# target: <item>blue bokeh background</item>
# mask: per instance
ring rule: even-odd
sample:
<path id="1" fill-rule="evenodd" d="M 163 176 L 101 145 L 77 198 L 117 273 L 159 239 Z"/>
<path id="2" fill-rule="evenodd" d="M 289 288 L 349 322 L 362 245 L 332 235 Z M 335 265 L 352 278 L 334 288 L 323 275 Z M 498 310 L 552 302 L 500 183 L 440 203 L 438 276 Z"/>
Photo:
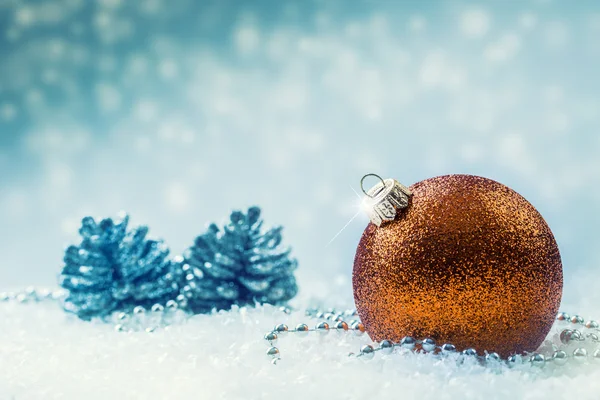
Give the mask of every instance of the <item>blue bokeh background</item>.
<path id="1" fill-rule="evenodd" d="M 210 221 L 224 222 L 231 209 L 260 204 L 268 225 L 280 224 L 300 263 L 299 276 L 302 298 L 351 299 L 351 270 L 355 247 L 368 219 L 361 214 L 333 242 L 327 244 L 358 210 L 358 180 L 369 171 L 410 184 L 428 177 L 451 173 L 470 173 L 494 178 L 520 192 L 540 210 L 556 234 L 563 256 L 565 272 L 565 304 L 591 311 L 600 299 L 594 284 L 600 277 L 597 245 L 599 241 L 600 152 L 600 2 L 595 0 L 561 1 L 374 1 L 322 0 L 318 1 L 78 0 L 31 1 L 0 0 L 0 288 L 55 284 L 64 246 L 76 240 L 79 221 L 85 215 L 110 216 L 127 209 L 135 224 L 148 224 L 154 236 L 166 239 L 175 254 L 185 249 Z"/>

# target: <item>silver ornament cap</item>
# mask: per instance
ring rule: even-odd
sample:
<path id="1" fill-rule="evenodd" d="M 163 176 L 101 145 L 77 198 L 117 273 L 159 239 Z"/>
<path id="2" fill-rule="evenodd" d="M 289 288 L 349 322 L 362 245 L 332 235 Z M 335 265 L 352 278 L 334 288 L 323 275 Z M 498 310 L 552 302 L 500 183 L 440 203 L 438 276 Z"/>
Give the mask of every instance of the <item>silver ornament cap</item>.
<path id="1" fill-rule="evenodd" d="M 366 195 L 362 202 L 363 207 L 370 219 L 375 225 L 380 226 L 386 222 L 393 221 L 401 210 L 405 209 L 408 205 L 409 199 L 412 194 L 408 188 L 394 179 L 389 178 L 385 180 L 378 175 L 374 174 L 366 174 L 361 180 L 361 188 Z M 370 176 L 374 176 L 381 181 L 367 191 L 363 188 L 364 179 Z"/>

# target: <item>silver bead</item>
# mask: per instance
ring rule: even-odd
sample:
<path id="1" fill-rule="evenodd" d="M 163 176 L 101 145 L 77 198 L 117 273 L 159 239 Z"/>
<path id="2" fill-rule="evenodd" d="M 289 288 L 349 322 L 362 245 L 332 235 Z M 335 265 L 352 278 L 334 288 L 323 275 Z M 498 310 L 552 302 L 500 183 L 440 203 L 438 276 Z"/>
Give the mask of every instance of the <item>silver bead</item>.
<path id="1" fill-rule="evenodd" d="M 600 362 L 600 349 L 596 349 L 593 354 L 593 357 L 594 361 L 599 362 Z"/>
<path id="2" fill-rule="evenodd" d="M 298 324 L 295 329 L 295 333 L 296 331 L 300 336 L 304 336 L 308 335 L 309 331 L 309 327 L 305 324 Z"/>
<path id="3" fill-rule="evenodd" d="M 145 330 L 146 333 L 153 333 L 156 329 L 156 327 L 147 327 Z"/>
<path id="4" fill-rule="evenodd" d="M 272 347 L 268 349 L 266 353 L 269 358 L 279 358 L 280 356 L 280 352 L 278 348 L 276 347 Z"/>
<path id="5" fill-rule="evenodd" d="M 274 332 L 269 332 L 264 335 L 264 339 L 269 342 L 270 345 L 273 346 L 277 343 L 278 339 L 278 335 Z"/>
<path id="6" fill-rule="evenodd" d="M 533 353 L 530 357 L 530 362 L 532 366 L 541 368 L 544 367 L 545 363 L 545 357 L 541 354 L 537 353 Z"/>
<path id="7" fill-rule="evenodd" d="M 170 300 L 166 302 L 166 308 L 169 310 L 173 310 L 178 308 L 178 306 L 177 302 L 173 300 Z"/>
<path id="8" fill-rule="evenodd" d="M 0 301 L 5 302 L 9 300 L 10 298 L 9 294 L 5 292 L 1 292 L 0 295 Z"/>
<path id="9" fill-rule="evenodd" d="M 151 307 L 151 311 L 157 313 L 163 312 L 164 311 L 164 307 L 160 304 L 155 304 Z"/>
<path id="10" fill-rule="evenodd" d="M 186 296 L 182 294 L 179 294 L 176 298 L 176 300 L 178 304 L 179 307 L 186 308 L 188 304 L 188 302 Z"/>
<path id="11" fill-rule="evenodd" d="M 28 298 L 29 300 L 37 302 L 38 300 L 39 302 L 38 294 L 35 288 L 33 287 L 27 287 L 25 290 L 25 294 Z"/>
<path id="12" fill-rule="evenodd" d="M 498 353 L 492 352 L 487 354 L 486 353 L 485 359 L 486 363 L 497 363 L 501 361 L 501 359 Z"/>
<path id="13" fill-rule="evenodd" d="M 583 336 L 580 331 L 575 329 L 574 331 L 573 329 L 571 336 L 571 340 L 579 341 L 583 341 L 584 340 Z"/>
<path id="14" fill-rule="evenodd" d="M 51 298 L 52 293 L 49 289 L 45 288 L 38 290 L 38 298 L 41 300 L 50 300 Z"/>
<path id="15" fill-rule="evenodd" d="M 573 315 L 570 320 L 572 324 L 584 324 L 584 320 L 581 316 L 577 315 Z"/>
<path id="16" fill-rule="evenodd" d="M 329 328 L 330 330 L 329 324 L 325 322 L 320 322 L 320 323 L 316 325 L 315 330 L 321 334 L 324 334 L 322 335 L 329 333 Z"/>
<path id="17" fill-rule="evenodd" d="M 333 313 L 325 313 L 323 316 L 324 319 L 331 320 L 333 319 L 334 315 Z"/>
<path id="18" fill-rule="evenodd" d="M 568 359 L 568 356 L 566 352 L 561 350 L 557 350 L 559 351 L 555 351 L 552 357 L 553 362 L 557 365 L 561 366 L 567 363 Z"/>
<path id="19" fill-rule="evenodd" d="M 515 366 L 523 364 L 523 358 L 521 355 L 515 354 L 508 357 L 507 362 L 508 366 L 511 368 L 515 367 Z"/>
<path id="20" fill-rule="evenodd" d="M 114 329 L 116 330 L 114 331 L 120 332 L 124 332 L 128 330 L 121 324 L 117 324 L 118 325 L 115 325 Z"/>
<path id="21" fill-rule="evenodd" d="M 452 344 L 448 343 L 441 345 L 441 350 L 444 352 L 454 352 L 456 351 L 456 347 Z"/>
<path id="22" fill-rule="evenodd" d="M 571 318 L 569 314 L 564 312 L 559 312 L 556 318 L 557 320 L 562 322 L 566 322 L 570 321 L 570 317 Z"/>
<path id="23" fill-rule="evenodd" d="M 560 341 L 564 344 L 568 344 L 571 340 L 571 338 L 573 331 L 569 329 L 564 329 L 560 334 Z"/>
<path id="24" fill-rule="evenodd" d="M 594 320 L 590 320 L 586 322 L 585 326 L 589 329 L 596 329 L 600 326 L 598 322 Z"/>
<path id="25" fill-rule="evenodd" d="M 278 335 L 282 335 L 287 333 L 289 330 L 288 326 L 285 324 L 279 324 L 275 326 L 274 330 Z"/>
<path id="26" fill-rule="evenodd" d="M 591 340 L 591 341 L 596 342 L 600 341 L 600 339 L 597 334 L 593 333 L 590 333 L 585 336 Z"/>
<path id="27" fill-rule="evenodd" d="M 369 345 L 363 345 L 360 350 L 360 354 L 363 359 L 369 360 L 373 358 L 375 353 L 374 354 L 374 350 L 373 346 Z"/>
<path id="28" fill-rule="evenodd" d="M 124 312 L 121 312 L 117 315 L 117 319 L 121 321 L 127 320 L 129 317 L 129 315 L 128 314 Z"/>
<path id="29" fill-rule="evenodd" d="M 145 311 L 144 307 L 140 306 L 136 306 L 135 308 L 134 306 L 133 313 L 136 314 L 141 314 L 145 313 Z"/>
<path id="30" fill-rule="evenodd" d="M 402 338 L 400 342 L 400 346 L 405 349 L 409 350 L 413 350 L 414 349 L 416 345 L 416 341 L 413 337 L 407 336 L 403 338 Z"/>
<path id="31" fill-rule="evenodd" d="M 322 319 L 324 316 L 324 312 L 320 311 L 318 311 L 315 315 L 316 318 L 318 319 Z"/>
<path id="32" fill-rule="evenodd" d="M 477 351 L 473 348 L 467 348 L 461 352 L 462 355 L 467 356 L 477 356 Z"/>
<path id="33" fill-rule="evenodd" d="M 424 338 L 421 344 L 422 349 L 427 352 L 431 352 L 431 351 L 435 350 L 436 347 L 435 340 L 431 338 Z"/>
<path id="34" fill-rule="evenodd" d="M 344 321 L 338 321 L 335 326 L 335 328 L 339 331 L 346 331 L 349 329 L 348 324 Z"/>
<path id="35" fill-rule="evenodd" d="M 380 352 L 381 350 L 382 354 L 387 355 L 391 354 L 393 352 L 394 346 L 393 342 L 389 340 L 384 340 L 380 342 L 379 346 Z"/>
<path id="36" fill-rule="evenodd" d="M 577 361 L 581 363 L 585 361 L 587 357 L 587 350 L 584 348 L 578 348 L 573 351 L 573 358 Z"/>
<path id="37" fill-rule="evenodd" d="M 66 291 L 62 289 L 60 289 L 53 291 L 51 294 L 51 298 L 54 300 L 58 300 L 63 299 L 66 295 Z"/>
<path id="38" fill-rule="evenodd" d="M 360 322 L 359 323 L 358 321 L 351 325 L 352 331 L 353 331 L 355 335 L 360 336 L 364 334 L 365 330 L 365 329 L 364 325 Z"/>

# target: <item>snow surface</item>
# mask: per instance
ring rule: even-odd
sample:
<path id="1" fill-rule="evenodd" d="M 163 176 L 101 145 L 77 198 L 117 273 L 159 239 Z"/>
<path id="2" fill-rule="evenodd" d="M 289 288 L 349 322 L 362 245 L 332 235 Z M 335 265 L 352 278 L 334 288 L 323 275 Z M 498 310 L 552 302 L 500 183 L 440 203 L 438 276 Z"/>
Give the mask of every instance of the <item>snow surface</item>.
<path id="1" fill-rule="evenodd" d="M 198 315 L 165 329 L 158 329 L 152 333 L 140 332 L 117 332 L 111 323 L 83 322 L 62 312 L 55 304 L 30 304 L 0 303 L 0 399 L 287 399 L 518 399 L 597 399 L 600 388 L 600 365 L 569 365 L 556 369 L 548 367 L 541 370 L 527 366 L 517 370 L 502 368 L 483 368 L 473 363 L 457 366 L 455 360 L 441 361 L 429 356 L 410 354 L 376 355 L 372 361 L 349 358 L 348 353 L 357 351 L 362 344 L 369 343 L 369 338 L 333 332 L 323 337 L 313 333 L 304 339 L 290 333 L 278 341 L 282 359 L 274 366 L 265 355 L 268 345 L 262 336 L 276 324 L 284 322 L 291 326 L 304 321 L 312 326 L 316 321 L 308 319 L 300 310 L 288 315 L 273 307 L 242 309 L 211 315 Z"/>

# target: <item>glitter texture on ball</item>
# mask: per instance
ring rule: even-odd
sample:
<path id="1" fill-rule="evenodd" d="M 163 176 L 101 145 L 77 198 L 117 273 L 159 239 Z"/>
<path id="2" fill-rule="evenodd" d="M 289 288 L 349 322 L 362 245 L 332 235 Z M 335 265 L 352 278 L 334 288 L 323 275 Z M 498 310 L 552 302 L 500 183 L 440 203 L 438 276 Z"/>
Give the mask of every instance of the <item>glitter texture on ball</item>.
<path id="1" fill-rule="evenodd" d="M 424 180 L 410 187 L 412 194 L 408 207 L 400 212 L 396 219 L 379 227 L 370 222 L 359 243 L 354 262 L 353 284 L 356 307 L 368 334 L 375 341 L 390 340 L 397 342 L 406 336 L 421 338 L 430 337 L 441 343 L 453 343 L 459 351 L 471 347 L 481 351 L 496 352 L 504 357 L 537 349 L 549 332 L 561 301 L 563 279 L 560 253 L 552 232 L 538 211 L 520 195 L 508 187 L 489 179 L 466 175 L 448 175 Z"/>

